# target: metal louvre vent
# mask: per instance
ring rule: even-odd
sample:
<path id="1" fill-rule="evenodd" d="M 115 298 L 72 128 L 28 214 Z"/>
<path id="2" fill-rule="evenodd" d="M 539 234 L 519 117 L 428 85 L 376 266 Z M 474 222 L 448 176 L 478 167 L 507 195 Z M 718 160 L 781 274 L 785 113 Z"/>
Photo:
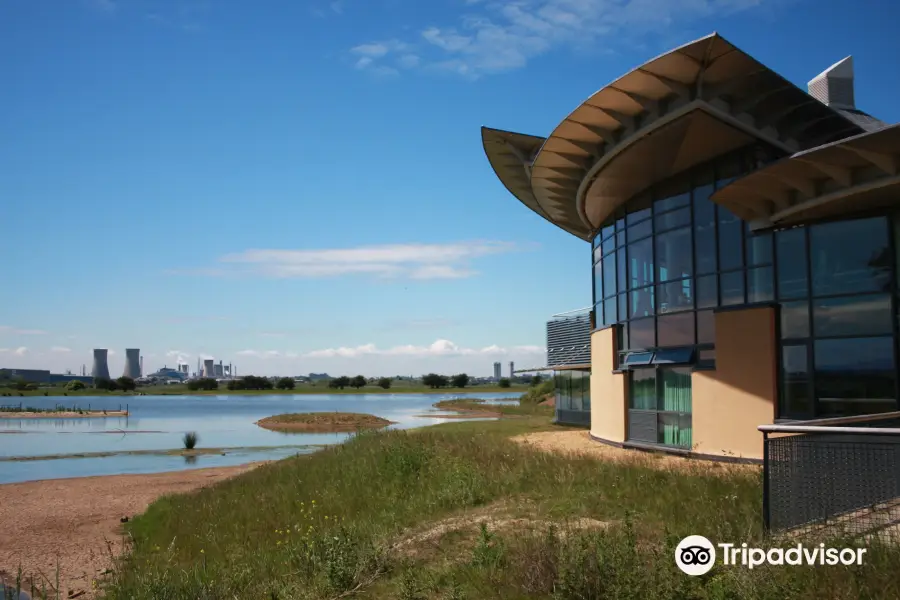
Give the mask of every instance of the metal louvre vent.
<path id="1" fill-rule="evenodd" d="M 590 344 L 591 322 L 590 313 L 576 316 L 557 319 L 547 322 L 547 366 L 557 366 L 590 363 Z"/>

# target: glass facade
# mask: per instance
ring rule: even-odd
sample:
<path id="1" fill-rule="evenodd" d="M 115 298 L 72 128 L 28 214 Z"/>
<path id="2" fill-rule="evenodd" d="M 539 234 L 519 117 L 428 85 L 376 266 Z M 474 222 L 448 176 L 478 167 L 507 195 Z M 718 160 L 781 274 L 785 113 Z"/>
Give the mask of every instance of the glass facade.
<path id="1" fill-rule="evenodd" d="M 572 425 L 590 425 L 590 370 L 566 370 L 554 372 L 556 414 L 557 422 Z"/>
<path id="2" fill-rule="evenodd" d="M 654 187 L 630 201 L 600 229 L 593 243 L 594 302 L 597 327 L 617 324 L 618 366 L 631 370 L 631 410 L 657 412 L 658 443 L 683 447 L 690 439 L 690 378 L 683 375 L 692 368 L 715 368 L 715 308 L 774 302 L 779 306 L 780 418 L 815 418 L 897 410 L 897 285 L 895 262 L 900 249 L 894 240 L 900 221 L 882 215 L 754 234 L 740 218 L 709 200 L 712 193 L 739 176 L 779 157 L 762 147 L 751 147 L 701 166 Z M 682 367 L 658 366 L 653 355 L 677 349 L 689 358 Z M 689 400 L 669 400 L 670 388 Z M 679 374 L 679 387 L 663 384 Z"/>

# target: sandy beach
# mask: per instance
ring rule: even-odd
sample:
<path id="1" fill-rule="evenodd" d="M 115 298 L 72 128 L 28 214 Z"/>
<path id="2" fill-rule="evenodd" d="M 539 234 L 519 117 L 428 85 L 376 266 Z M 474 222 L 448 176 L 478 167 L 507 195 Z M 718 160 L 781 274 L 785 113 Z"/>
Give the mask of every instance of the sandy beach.
<path id="1" fill-rule="evenodd" d="M 160 496 L 194 491 L 252 469 L 263 463 L 247 465 L 139 475 L 120 475 L 37 481 L 0 485 L 0 527 L 4 541 L 0 546 L 0 571 L 7 581 L 13 580 L 20 565 L 26 574 L 43 574 L 55 584 L 57 561 L 60 567 L 61 597 L 92 598 L 92 581 L 110 567 L 109 548 L 117 553 L 122 551 L 122 517 L 131 518 L 145 511 L 149 504 Z"/>

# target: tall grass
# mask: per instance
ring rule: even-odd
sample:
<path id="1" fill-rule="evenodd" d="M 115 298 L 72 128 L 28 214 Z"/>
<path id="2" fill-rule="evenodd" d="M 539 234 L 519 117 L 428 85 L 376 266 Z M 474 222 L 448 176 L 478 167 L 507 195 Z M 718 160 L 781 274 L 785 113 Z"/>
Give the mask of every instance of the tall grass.
<path id="1" fill-rule="evenodd" d="M 556 599 L 627 598 L 900 598 L 900 550 L 870 545 L 869 562 L 860 567 L 774 567 L 749 570 L 717 566 L 706 576 L 691 578 L 676 570 L 673 551 L 678 540 L 693 533 L 713 540 L 766 545 L 761 526 L 761 478 L 758 470 L 709 467 L 663 470 L 648 464 L 610 463 L 543 453 L 519 446 L 504 436 L 515 431 L 546 427 L 544 420 L 521 419 L 491 423 L 464 423 L 412 432 L 396 431 L 359 434 L 346 444 L 268 465 L 192 495 L 163 497 L 128 525 L 134 540 L 132 552 L 119 563 L 105 591 L 112 599 L 338 598 L 364 591 L 367 598 L 551 598 Z M 459 513 L 464 515 L 453 528 L 400 552 L 398 542 Z M 574 526 L 579 517 L 609 525 L 590 528 Z M 492 518 L 475 523 L 478 514 Z"/>

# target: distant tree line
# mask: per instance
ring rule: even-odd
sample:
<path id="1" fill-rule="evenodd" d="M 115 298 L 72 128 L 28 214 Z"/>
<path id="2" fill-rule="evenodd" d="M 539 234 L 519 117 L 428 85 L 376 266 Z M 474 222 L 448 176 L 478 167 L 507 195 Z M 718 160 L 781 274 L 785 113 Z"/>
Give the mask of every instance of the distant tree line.
<path id="1" fill-rule="evenodd" d="M 201 378 L 199 379 L 194 379 L 187 382 L 187 386 L 190 391 L 213 391 L 218 389 L 218 381 L 213 378 Z"/>
<path id="2" fill-rule="evenodd" d="M 124 376 L 114 380 L 103 378 L 94 378 L 93 384 L 95 389 L 107 391 L 114 391 L 118 390 L 127 391 L 133 391 L 137 387 L 134 379 Z M 74 380 L 71 384 L 76 384 Z"/>

